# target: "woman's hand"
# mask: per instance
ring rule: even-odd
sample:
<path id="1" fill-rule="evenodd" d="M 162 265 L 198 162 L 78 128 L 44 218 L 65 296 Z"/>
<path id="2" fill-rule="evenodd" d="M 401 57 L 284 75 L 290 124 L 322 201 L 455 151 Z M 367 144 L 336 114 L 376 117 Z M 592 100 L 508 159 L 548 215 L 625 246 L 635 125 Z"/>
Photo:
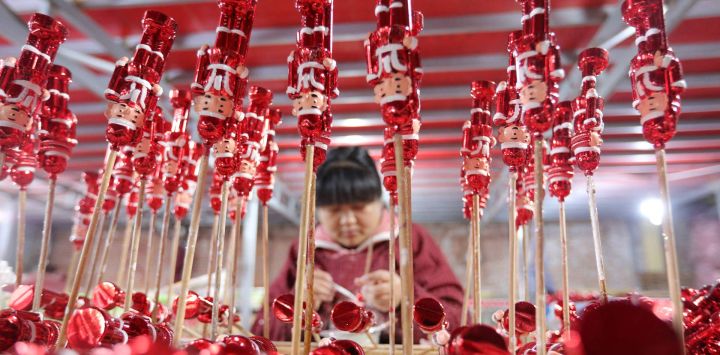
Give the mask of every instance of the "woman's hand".
<path id="1" fill-rule="evenodd" d="M 324 271 L 315 268 L 314 273 L 313 290 L 314 292 L 313 297 L 314 309 L 318 310 L 320 306 L 323 302 L 332 302 L 334 298 L 335 293 L 334 282 L 330 274 Z"/>
<path id="2" fill-rule="evenodd" d="M 391 275 L 388 270 L 376 270 L 355 280 L 355 284 L 361 287 L 361 292 L 367 305 L 382 311 L 389 311 L 391 307 L 395 307 L 400 303 L 401 287 L 401 280 L 398 274 Z M 393 303 L 391 305 L 390 286 L 393 281 L 394 291 Z"/>

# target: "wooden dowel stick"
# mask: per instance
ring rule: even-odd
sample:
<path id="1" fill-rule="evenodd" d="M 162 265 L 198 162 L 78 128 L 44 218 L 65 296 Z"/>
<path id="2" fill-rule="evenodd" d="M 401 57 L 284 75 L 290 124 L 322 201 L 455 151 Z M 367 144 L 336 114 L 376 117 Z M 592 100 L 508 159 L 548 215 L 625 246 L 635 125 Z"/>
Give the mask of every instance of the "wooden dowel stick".
<path id="1" fill-rule="evenodd" d="M 229 243 L 228 247 L 224 247 L 224 253 L 223 258 L 221 261 L 225 263 L 224 268 L 229 271 L 232 267 L 233 253 L 236 247 L 236 240 L 232 236 L 236 235 L 237 229 L 238 229 L 235 223 L 230 223 L 230 234 Z M 230 278 L 231 276 L 229 272 L 225 276 L 222 286 L 224 290 L 223 301 L 227 305 L 230 301 L 230 289 L 226 286 L 231 283 Z"/>
<path id="2" fill-rule="evenodd" d="M 414 285 L 415 285 L 414 278 L 413 228 L 412 217 L 412 196 L 411 192 L 412 180 L 412 168 L 405 166 L 405 171 L 402 178 L 405 180 L 404 188 L 405 192 L 404 198 L 405 202 L 405 219 L 407 227 L 406 250 L 408 251 L 407 256 L 408 260 L 407 264 L 410 278 L 409 278 L 408 282 L 410 286 L 409 291 L 410 305 L 409 312 L 411 320 L 411 332 L 414 328 L 414 322 L 412 322 L 412 311 L 415 302 Z"/>
<path id="3" fill-rule="evenodd" d="M 400 261 L 402 293 L 401 310 L 401 322 L 403 337 L 403 355 L 412 355 L 413 334 L 412 313 L 412 295 L 414 284 L 412 274 L 410 255 L 413 249 L 408 249 L 408 239 L 411 237 L 409 232 L 408 209 L 408 204 L 406 184 L 408 181 L 405 177 L 405 169 L 403 161 L 403 151 L 402 136 L 395 133 L 394 140 L 394 148 L 396 168 L 396 178 L 398 187 L 400 242 Z"/>
<path id="4" fill-rule="evenodd" d="M 389 256 L 389 271 L 390 275 L 396 275 L 396 247 L 395 204 L 391 196 L 389 206 L 390 223 Z M 390 282 L 390 303 L 391 305 L 388 316 L 389 320 L 389 333 L 390 355 L 394 355 L 395 350 L 396 326 L 395 287 L 394 282 Z"/>
<path id="5" fill-rule="evenodd" d="M 161 230 L 161 234 L 158 249 L 158 253 L 156 263 L 155 288 L 155 301 L 156 307 L 154 307 L 152 315 L 153 322 L 157 322 L 160 299 L 160 288 L 162 284 L 163 272 L 163 267 L 165 255 L 165 243 L 168 236 L 171 211 L 170 207 L 172 199 L 171 195 L 167 195 L 165 201 L 165 206 Z M 167 300 L 167 304 L 171 305 L 170 300 Z"/>
<path id="6" fill-rule="evenodd" d="M 114 242 L 117 225 L 121 208 L 122 196 L 119 196 L 118 200 L 115 207 L 111 220 L 107 236 L 105 239 L 105 242 L 100 260 L 100 271 L 97 278 L 93 283 L 95 285 L 99 284 L 105 278 L 105 274 L 107 266 L 107 260 L 108 252 Z"/>
<path id="7" fill-rule="evenodd" d="M 81 279 L 87 265 L 87 261 L 90 251 L 90 245 L 92 244 L 97 226 L 98 219 L 104 199 L 110 180 L 112 167 L 113 167 L 117 156 L 117 151 L 109 149 L 106 164 L 103 171 L 102 181 L 91 218 L 86 237 L 75 273 L 73 284 L 70 291 L 69 298 L 64 315 L 57 343 L 57 347 L 65 347 L 68 322 L 75 309 L 78 297 Z"/>
<path id="8" fill-rule="evenodd" d="M 199 162 L 199 171 L 197 187 L 193 204 L 191 220 L 184 261 L 180 292 L 178 298 L 176 316 L 174 325 L 175 335 L 173 339 L 173 346 L 178 347 L 183 334 L 184 320 L 186 309 L 186 301 L 193 264 L 199 229 L 201 207 L 204 192 L 208 161 L 207 151 L 201 158 Z"/>
<path id="9" fill-rule="evenodd" d="M 478 324 L 482 322 L 481 272 L 480 239 L 480 216 L 479 212 L 480 208 L 479 199 L 480 198 L 479 194 L 473 194 L 473 199 L 472 222 L 474 226 L 474 230 L 472 252 L 472 259 L 474 279 L 473 286 L 473 323 Z"/>
<path id="10" fill-rule="evenodd" d="M 309 353 L 310 349 L 312 331 L 312 321 L 314 309 L 314 279 L 315 257 L 315 203 L 316 199 L 315 188 L 316 177 L 313 171 L 310 182 L 311 186 L 310 191 L 310 203 L 308 208 L 306 227 L 308 235 L 308 245 L 306 275 L 306 302 L 309 312 L 306 309 L 305 316 L 304 354 Z"/>
<path id="11" fill-rule="evenodd" d="M 216 339 L 218 334 L 219 314 L 220 303 L 221 303 L 220 291 L 222 272 L 222 261 L 224 241 L 226 233 L 226 226 L 228 206 L 228 193 L 230 182 L 224 181 L 222 186 L 221 199 L 221 205 L 219 217 L 219 224 L 217 230 L 216 244 L 213 249 L 216 256 L 215 282 L 214 289 L 212 314 L 211 329 L 211 339 Z"/>
<path id="12" fill-rule="evenodd" d="M 145 195 L 146 179 L 141 179 L 138 194 L 138 207 L 135 217 L 131 240 L 130 257 L 125 287 L 126 295 L 124 306 L 124 312 L 128 312 L 132 304 L 132 294 L 134 293 L 135 285 L 135 280 L 140 243 L 142 219 Z"/>
<path id="13" fill-rule="evenodd" d="M 267 204 L 263 204 L 262 235 L 262 240 L 261 244 L 262 252 L 262 279 L 264 292 L 263 301 L 263 337 L 268 338 L 269 340 L 270 332 L 270 300 L 269 289 L 270 285 L 269 268 L 269 259 L 268 255 L 269 247 L 269 221 L 268 214 L 269 212 Z"/>
<path id="14" fill-rule="evenodd" d="M 212 286 L 213 282 L 213 275 L 217 267 L 216 260 L 217 255 L 215 252 L 211 252 L 208 262 L 207 275 L 207 288 L 206 295 L 211 295 Z M 217 235 L 219 220 L 220 219 L 219 214 L 214 214 L 212 227 L 210 236 L 211 234 L 210 247 L 213 251 L 217 243 Z"/>
<path id="15" fill-rule="evenodd" d="M 470 220 L 468 235 L 468 244 L 466 252 L 465 285 L 461 315 L 461 319 L 460 326 L 466 326 L 468 322 L 468 318 L 470 298 L 471 292 L 473 288 L 473 273 L 472 252 L 474 244 L 473 239 L 473 224 Z"/>
<path id="16" fill-rule="evenodd" d="M 71 259 L 66 275 L 66 279 L 64 291 L 67 294 L 70 290 L 77 265 L 80 253 L 73 245 L 73 251 Z"/>
<path id="17" fill-rule="evenodd" d="M 307 241 L 308 237 L 307 228 L 307 216 L 309 210 L 311 187 L 310 179 L 312 178 L 313 171 L 314 149 L 314 145 L 306 145 L 305 158 L 305 170 L 304 189 L 302 201 L 303 205 L 301 210 L 300 239 L 298 245 L 298 252 L 296 266 L 296 278 L 294 288 L 295 295 L 294 295 L 293 322 L 291 344 L 291 355 L 300 355 L 300 336 L 302 329 L 303 299 L 305 280 L 305 276 L 307 253 Z"/>
<path id="18" fill-rule="evenodd" d="M 565 339 L 569 339 L 570 335 L 570 309 L 569 286 L 568 248 L 567 241 L 565 206 L 564 200 L 559 202 L 559 224 L 560 234 L 562 274 L 563 302 L 563 326 L 562 328 Z"/>
<path id="19" fill-rule="evenodd" d="M 41 250 L 40 254 L 34 291 L 33 296 L 33 303 L 32 310 L 36 312 L 39 311 L 47 263 L 49 245 L 52 227 L 52 218 L 55 194 L 56 178 L 49 178 L 48 197 L 46 204 L 41 245 Z"/>
<path id="20" fill-rule="evenodd" d="M 3 168 L 6 156 L 6 153 L 2 152 L 0 152 L 0 169 L 2 169 Z"/>
<path id="21" fill-rule="evenodd" d="M 596 199 L 596 193 L 592 175 L 587 175 L 587 191 L 591 222 L 595 256 L 600 290 L 601 301 L 604 303 L 608 303 L 607 283 L 606 279 L 601 237 Z"/>
<path id="22" fill-rule="evenodd" d="M 523 277 L 523 294 L 521 298 L 522 299 L 527 301 L 531 301 L 530 294 L 530 287 L 529 266 L 529 250 L 528 246 L 530 241 L 529 223 L 525 223 L 527 224 L 522 225 L 522 236 L 521 240 L 522 256 L 521 274 Z"/>
<path id="23" fill-rule="evenodd" d="M 174 296 L 174 292 L 175 279 L 177 264 L 178 251 L 180 243 L 180 237 L 182 226 L 182 220 L 176 218 L 174 222 L 173 240 L 172 241 L 170 262 L 168 286 L 167 289 L 167 300 L 168 304 L 172 304 Z"/>
<path id="24" fill-rule="evenodd" d="M 144 269 L 144 292 L 147 296 L 151 283 L 150 277 L 152 269 L 152 257 L 153 255 L 152 250 L 157 214 L 153 211 L 151 211 L 150 220 L 146 242 L 146 255 Z"/>
<path id="25" fill-rule="evenodd" d="M 664 209 L 662 226 L 668 282 L 670 297 L 672 303 L 673 317 L 673 326 L 682 343 L 684 349 L 683 307 L 682 303 L 676 245 L 674 231 L 674 225 L 672 213 L 672 207 L 667 174 L 667 166 L 665 149 L 657 148 L 656 153 L 657 164 L 661 198 Z"/>
<path id="26" fill-rule="evenodd" d="M 130 221 L 134 220 L 134 215 L 132 218 L 128 215 L 126 220 L 124 233 L 123 237 L 121 255 L 117 274 L 115 279 L 118 284 L 123 283 L 124 285 L 126 274 L 126 270 L 130 248 L 132 233 L 132 229 L 133 223 Z"/>
<path id="27" fill-rule="evenodd" d="M 217 319 L 218 321 L 215 327 L 216 338 L 217 337 L 220 315 L 220 301 L 222 298 L 220 295 L 222 288 L 223 255 L 225 247 L 225 238 L 219 238 L 215 237 L 215 245 L 211 246 L 213 251 L 217 256 L 215 264 L 215 269 L 210 273 L 215 279 L 213 282 L 213 309 L 212 318 L 213 320 Z M 203 327 L 203 332 L 204 334 L 207 327 Z M 214 306 L 217 299 L 218 307 Z M 222 226 L 220 227 L 224 228 L 226 227 Z"/>
<path id="28" fill-rule="evenodd" d="M 219 305 L 222 298 L 220 295 L 222 289 L 223 263 L 223 255 L 225 247 L 225 238 L 215 238 L 215 244 L 213 247 L 217 257 L 215 264 L 215 270 L 213 270 L 212 275 L 214 275 L 215 279 L 213 286 L 213 312 L 212 319 L 218 319 L 215 331 L 217 337 L 220 315 L 220 309 Z M 215 300 L 218 300 L 218 307 L 214 307 L 215 303 Z M 225 228 L 224 226 L 220 226 L 218 227 Z"/>
<path id="29" fill-rule="evenodd" d="M 516 190 L 517 172 L 511 171 L 509 178 L 508 193 L 509 208 L 508 213 L 509 241 L 510 276 L 508 305 L 509 313 L 509 346 L 511 354 L 515 354 L 517 345 L 516 338 L 516 312 L 515 312 L 517 276 L 516 272 L 517 258 L 517 248 L 516 244 L 517 238 L 517 230 L 515 226 L 516 214 Z"/>
<path id="30" fill-rule="evenodd" d="M 544 225 L 543 212 L 544 192 L 543 157 L 543 139 L 536 139 L 534 146 L 534 163 L 535 197 L 534 206 L 535 244 L 536 248 L 535 253 L 536 287 L 535 291 L 536 303 L 536 331 L 537 355 L 545 355 L 546 351 L 546 329 L 545 312 L 546 310 L 544 260 Z"/>
<path id="31" fill-rule="evenodd" d="M 242 243 L 241 239 L 242 229 L 241 225 L 242 221 L 241 214 L 245 201 L 245 197 L 238 196 L 236 200 L 236 210 L 234 224 L 234 229 L 232 237 L 235 241 L 233 249 L 228 251 L 228 254 L 231 258 L 228 281 L 227 285 L 230 295 L 228 304 L 229 306 L 229 312 L 227 329 L 228 334 L 232 334 L 233 330 L 235 310 L 236 286 L 237 282 L 238 266 L 238 260 L 240 256 Z"/>
<path id="32" fill-rule="evenodd" d="M 26 210 L 27 192 L 24 188 L 20 188 L 18 195 L 17 226 L 17 243 L 15 272 L 16 274 L 15 289 L 22 284 L 23 271 L 24 255 L 25 244 Z"/>
<path id="33" fill-rule="evenodd" d="M 104 235 L 103 231 L 107 217 L 107 213 L 100 214 L 100 219 L 98 223 L 98 227 L 96 232 L 96 236 L 92 248 L 93 251 L 89 263 L 89 268 L 87 276 L 86 274 L 85 294 L 88 298 L 93 289 L 93 282 L 98 268 L 99 258 L 101 252 L 100 250 L 103 244 Z"/>

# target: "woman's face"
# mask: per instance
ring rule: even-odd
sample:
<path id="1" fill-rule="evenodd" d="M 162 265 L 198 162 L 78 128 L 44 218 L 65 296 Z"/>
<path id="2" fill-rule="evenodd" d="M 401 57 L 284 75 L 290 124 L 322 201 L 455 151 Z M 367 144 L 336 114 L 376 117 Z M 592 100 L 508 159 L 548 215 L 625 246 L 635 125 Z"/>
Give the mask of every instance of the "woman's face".
<path id="1" fill-rule="evenodd" d="M 382 203 L 380 198 L 372 202 L 364 203 L 335 205 L 319 207 L 317 216 L 320 224 L 325 228 L 336 243 L 348 248 L 353 248 L 364 242 L 376 232 L 381 222 L 382 214 Z"/>

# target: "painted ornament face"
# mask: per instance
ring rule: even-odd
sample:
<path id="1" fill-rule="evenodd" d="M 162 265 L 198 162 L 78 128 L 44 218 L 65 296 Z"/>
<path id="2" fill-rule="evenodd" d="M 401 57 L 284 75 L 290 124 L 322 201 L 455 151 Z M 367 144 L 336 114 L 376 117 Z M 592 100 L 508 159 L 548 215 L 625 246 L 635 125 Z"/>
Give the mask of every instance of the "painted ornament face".
<path id="1" fill-rule="evenodd" d="M 599 133 L 595 132 L 591 132 L 590 135 L 590 143 L 589 143 L 591 147 L 597 147 L 601 146 L 603 142 L 602 138 Z"/>
<path id="2" fill-rule="evenodd" d="M 642 118 L 644 117 L 655 114 L 658 112 L 664 113 L 669 101 L 667 93 L 662 92 L 655 92 L 640 101 L 636 109 L 640 112 Z"/>
<path id="3" fill-rule="evenodd" d="M 501 143 L 513 142 L 522 143 L 528 143 L 530 137 L 528 133 L 524 127 L 516 125 L 509 125 L 500 129 L 500 133 L 497 140 Z"/>
<path id="4" fill-rule="evenodd" d="M 4 105 L 0 104 L 0 121 L 3 121 L 13 123 L 23 127 L 23 130 L 27 130 L 31 122 L 31 118 L 26 112 L 25 110 L 14 104 L 6 104 Z"/>
<path id="5" fill-rule="evenodd" d="M 227 95 L 222 95 L 210 93 L 205 93 L 205 94 L 194 97 L 194 109 L 201 115 L 210 114 L 210 116 L 217 115 L 221 115 L 225 117 L 231 117 L 233 113 L 233 103 L 231 98 Z"/>
<path id="6" fill-rule="evenodd" d="M 151 141 L 150 137 L 143 137 L 140 141 L 136 146 L 135 149 L 135 153 L 134 157 L 137 158 L 143 157 L 150 153 L 151 149 Z"/>
<path id="7" fill-rule="evenodd" d="M 393 73 L 392 76 L 384 78 L 379 84 L 374 87 L 375 103 L 382 104 L 395 101 L 404 101 L 412 92 L 412 82 L 410 76 L 406 75 L 403 73 Z"/>
<path id="8" fill-rule="evenodd" d="M 132 107 L 125 103 L 109 102 L 105 112 L 106 119 L 107 117 L 110 124 L 122 126 L 131 130 L 136 130 L 144 124 L 145 114 L 139 107 Z"/>
<path id="9" fill-rule="evenodd" d="M 487 159 L 482 157 L 476 158 L 470 158 L 464 159 L 463 164 L 463 169 L 467 172 L 471 172 L 482 171 L 487 172 L 489 167 L 488 164 Z"/>
<path id="10" fill-rule="evenodd" d="M 318 115 L 327 108 L 327 98 L 322 92 L 318 91 L 303 92 L 300 97 L 293 100 L 293 105 L 292 114 L 296 116 L 307 114 L 316 114 Z"/>
<path id="11" fill-rule="evenodd" d="M 530 103 L 541 103 L 545 101 L 547 97 L 548 88 L 547 84 L 543 81 L 539 80 L 533 80 L 530 84 L 523 86 L 519 93 L 520 101 L 524 106 Z"/>
<path id="12" fill-rule="evenodd" d="M 251 162 L 247 160 L 243 159 L 240 164 L 239 171 L 239 173 L 249 174 L 251 175 L 255 175 L 256 169 L 255 165 Z"/>
<path id="13" fill-rule="evenodd" d="M 178 168 L 178 162 L 174 160 L 167 160 L 162 164 L 163 173 L 167 175 L 173 175 L 177 174 Z"/>
<path id="14" fill-rule="evenodd" d="M 213 145 L 214 151 L 217 157 L 231 157 L 235 153 L 236 147 L 236 143 L 234 139 L 230 138 L 224 138 Z"/>

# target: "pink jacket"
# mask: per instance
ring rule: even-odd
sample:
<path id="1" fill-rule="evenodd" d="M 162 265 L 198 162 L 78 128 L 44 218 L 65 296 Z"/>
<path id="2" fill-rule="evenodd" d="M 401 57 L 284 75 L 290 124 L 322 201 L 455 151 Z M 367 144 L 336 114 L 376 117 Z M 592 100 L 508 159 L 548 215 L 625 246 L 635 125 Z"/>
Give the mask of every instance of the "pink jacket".
<path id="1" fill-rule="evenodd" d="M 462 307 L 463 289 L 436 243 L 425 229 L 418 225 L 413 225 L 412 229 L 415 285 L 415 300 L 426 297 L 432 297 L 440 301 L 445 309 L 450 330 L 459 325 Z M 354 283 L 354 279 L 363 275 L 369 244 L 374 243 L 372 260 L 370 270 L 388 269 L 389 261 L 389 219 L 386 215 L 377 233 L 355 249 L 347 249 L 333 242 L 322 226 L 316 227 L 316 245 L 315 262 L 316 268 L 328 272 L 332 275 L 334 282 L 356 294 L 361 290 Z M 298 249 L 297 240 L 291 246 L 288 259 L 278 275 L 270 285 L 270 300 L 287 293 L 293 293 Z M 291 337 L 291 324 L 283 324 L 273 317 L 271 312 L 270 340 L 289 341 Z M 330 321 L 330 313 L 334 304 L 347 298 L 337 292 L 332 303 L 323 303 L 317 311 L 324 323 L 324 329 L 328 328 Z M 262 310 L 252 328 L 252 333 L 262 334 Z M 414 341 L 417 343 L 424 335 L 415 325 Z M 386 315 L 376 313 L 378 324 L 385 321 Z M 400 322 L 397 322 L 397 340 L 401 340 Z M 396 269 L 399 274 L 399 259 L 396 252 Z M 387 342 L 387 332 L 381 336 L 381 341 Z M 397 319 L 400 320 L 400 309 L 397 308 Z"/>

